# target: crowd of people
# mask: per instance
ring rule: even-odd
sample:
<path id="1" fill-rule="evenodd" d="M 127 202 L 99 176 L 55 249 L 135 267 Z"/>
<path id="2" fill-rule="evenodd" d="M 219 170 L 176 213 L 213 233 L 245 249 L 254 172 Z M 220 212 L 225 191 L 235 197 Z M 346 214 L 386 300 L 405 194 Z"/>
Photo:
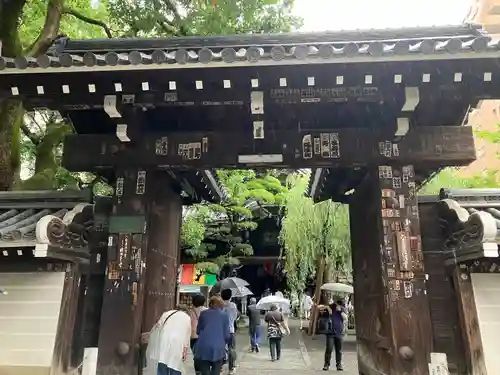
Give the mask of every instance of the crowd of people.
<path id="1" fill-rule="evenodd" d="M 223 289 L 220 294 L 210 297 L 207 309 L 205 305 L 205 297 L 200 294 L 194 295 L 192 299 L 192 308 L 188 309 L 184 306 L 180 306 L 176 309 L 164 313 L 149 333 L 143 338 L 143 342 L 147 343 L 145 375 L 181 375 L 184 362 L 187 360 L 188 351 L 192 350 L 194 361 L 194 368 L 197 375 L 220 375 L 224 363 L 227 363 L 230 375 L 235 373 L 236 365 L 236 338 L 235 333 L 238 319 L 240 314 L 235 303 L 231 301 L 232 293 L 231 289 Z M 272 362 L 281 359 L 281 338 L 290 332 L 283 314 L 274 304 L 265 315 L 264 320 L 267 325 L 267 334 Z M 256 299 L 252 298 L 246 312 L 249 319 L 249 333 L 252 352 L 259 353 L 261 336 L 261 316 L 260 311 L 256 306 Z"/>
<path id="2" fill-rule="evenodd" d="M 232 293 L 231 289 L 223 289 L 220 294 L 210 297 L 207 309 L 205 297 L 201 294 L 193 295 L 191 308 L 180 306 L 176 309 L 163 313 L 153 328 L 143 339 L 147 344 L 145 375 L 181 375 L 183 364 L 187 359 L 188 351 L 192 350 L 196 375 L 220 375 L 224 364 L 227 363 L 230 375 L 235 374 L 236 364 L 236 333 L 237 321 L 241 314 L 235 303 L 231 301 Z M 348 312 L 342 299 L 334 303 L 332 299 L 326 304 L 314 305 L 311 297 L 306 295 L 301 302 L 304 313 L 308 319 L 313 306 L 319 310 L 318 331 L 326 336 L 326 341 L 323 371 L 329 370 L 333 352 L 335 350 L 335 363 L 337 371 L 342 371 L 342 345 L 347 326 Z M 278 362 L 281 358 L 281 349 L 282 337 L 290 333 L 286 317 L 277 305 L 272 305 L 263 317 L 266 325 L 270 359 Z M 259 353 L 262 334 L 261 310 L 257 306 L 257 299 L 251 298 L 246 311 L 251 352 Z"/>

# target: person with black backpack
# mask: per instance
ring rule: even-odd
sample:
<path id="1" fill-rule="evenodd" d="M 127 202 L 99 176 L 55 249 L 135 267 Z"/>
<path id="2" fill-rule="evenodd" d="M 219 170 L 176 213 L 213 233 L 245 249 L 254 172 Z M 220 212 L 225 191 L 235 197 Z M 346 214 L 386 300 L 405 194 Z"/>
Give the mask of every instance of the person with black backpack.
<path id="1" fill-rule="evenodd" d="M 335 349 L 336 370 L 343 371 L 342 360 L 342 346 L 345 333 L 345 329 L 347 318 L 347 314 L 342 300 L 338 300 L 336 304 L 332 301 L 327 305 L 318 305 L 317 307 L 325 318 L 321 318 L 322 324 L 322 330 L 326 337 L 326 343 L 324 359 L 324 365 L 323 370 L 328 371 L 330 367 L 333 349 Z"/>

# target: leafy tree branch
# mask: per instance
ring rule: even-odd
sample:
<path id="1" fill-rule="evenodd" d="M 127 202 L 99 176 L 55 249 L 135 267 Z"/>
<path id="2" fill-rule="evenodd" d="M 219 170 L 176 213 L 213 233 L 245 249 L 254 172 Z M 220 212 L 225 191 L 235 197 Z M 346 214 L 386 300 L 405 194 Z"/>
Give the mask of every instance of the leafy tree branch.
<path id="1" fill-rule="evenodd" d="M 35 40 L 25 52 L 24 54 L 28 56 L 37 56 L 46 52 L 57 36 L 59 32 L 64 1 L 65 0 L 49 0 L 47 4 L 47 10 L 44 25 L 41 31 Z"/>
<path id="2" fill-rule="evenodd" d="M 84 22 L 89 24 L 98 26 L 102 28 L 108 38 L 113 38 L 113 36 L 111 30 L 105 22 L 89 17 L 76 10 L 69 8 L 65 7 L 63 10 L 63 14 L 70 15 Z"/>

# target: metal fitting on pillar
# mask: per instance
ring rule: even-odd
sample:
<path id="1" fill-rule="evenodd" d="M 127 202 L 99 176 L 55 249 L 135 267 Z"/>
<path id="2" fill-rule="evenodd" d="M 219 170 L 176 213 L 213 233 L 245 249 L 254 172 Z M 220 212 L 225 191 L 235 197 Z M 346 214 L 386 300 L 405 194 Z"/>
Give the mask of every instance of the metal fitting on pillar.
<path id="1" fill-rule="evenodd" d="M 119 342 L 116 348 L 116 351 L 118 355 L 123 357 L 124 356 L 128 355 L 130 352 L 130 345 L 127 343 L 122 341 L 120 342 Z"/>
<path id="2" fill-rule="evenodd" d="M 414 353 L 412 349 L 410 347 L 406 346 L 403 346 L 398 349 L 398 352 L 401 358 L 408 361 L 413 359 L 414 357 Z"/>

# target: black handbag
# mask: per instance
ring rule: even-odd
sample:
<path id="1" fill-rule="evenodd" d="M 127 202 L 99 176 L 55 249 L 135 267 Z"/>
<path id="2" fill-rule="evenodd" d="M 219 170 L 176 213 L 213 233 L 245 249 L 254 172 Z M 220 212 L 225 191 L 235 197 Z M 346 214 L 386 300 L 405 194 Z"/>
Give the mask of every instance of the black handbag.
<path id="1" fill-rule="evenodd" d="M 333 332 L 333 324 L 332 319 L 328 316 L 322 316 L 318 318 L 317 328 L 317 332 L 320 334 L 332 334 Z"/>

